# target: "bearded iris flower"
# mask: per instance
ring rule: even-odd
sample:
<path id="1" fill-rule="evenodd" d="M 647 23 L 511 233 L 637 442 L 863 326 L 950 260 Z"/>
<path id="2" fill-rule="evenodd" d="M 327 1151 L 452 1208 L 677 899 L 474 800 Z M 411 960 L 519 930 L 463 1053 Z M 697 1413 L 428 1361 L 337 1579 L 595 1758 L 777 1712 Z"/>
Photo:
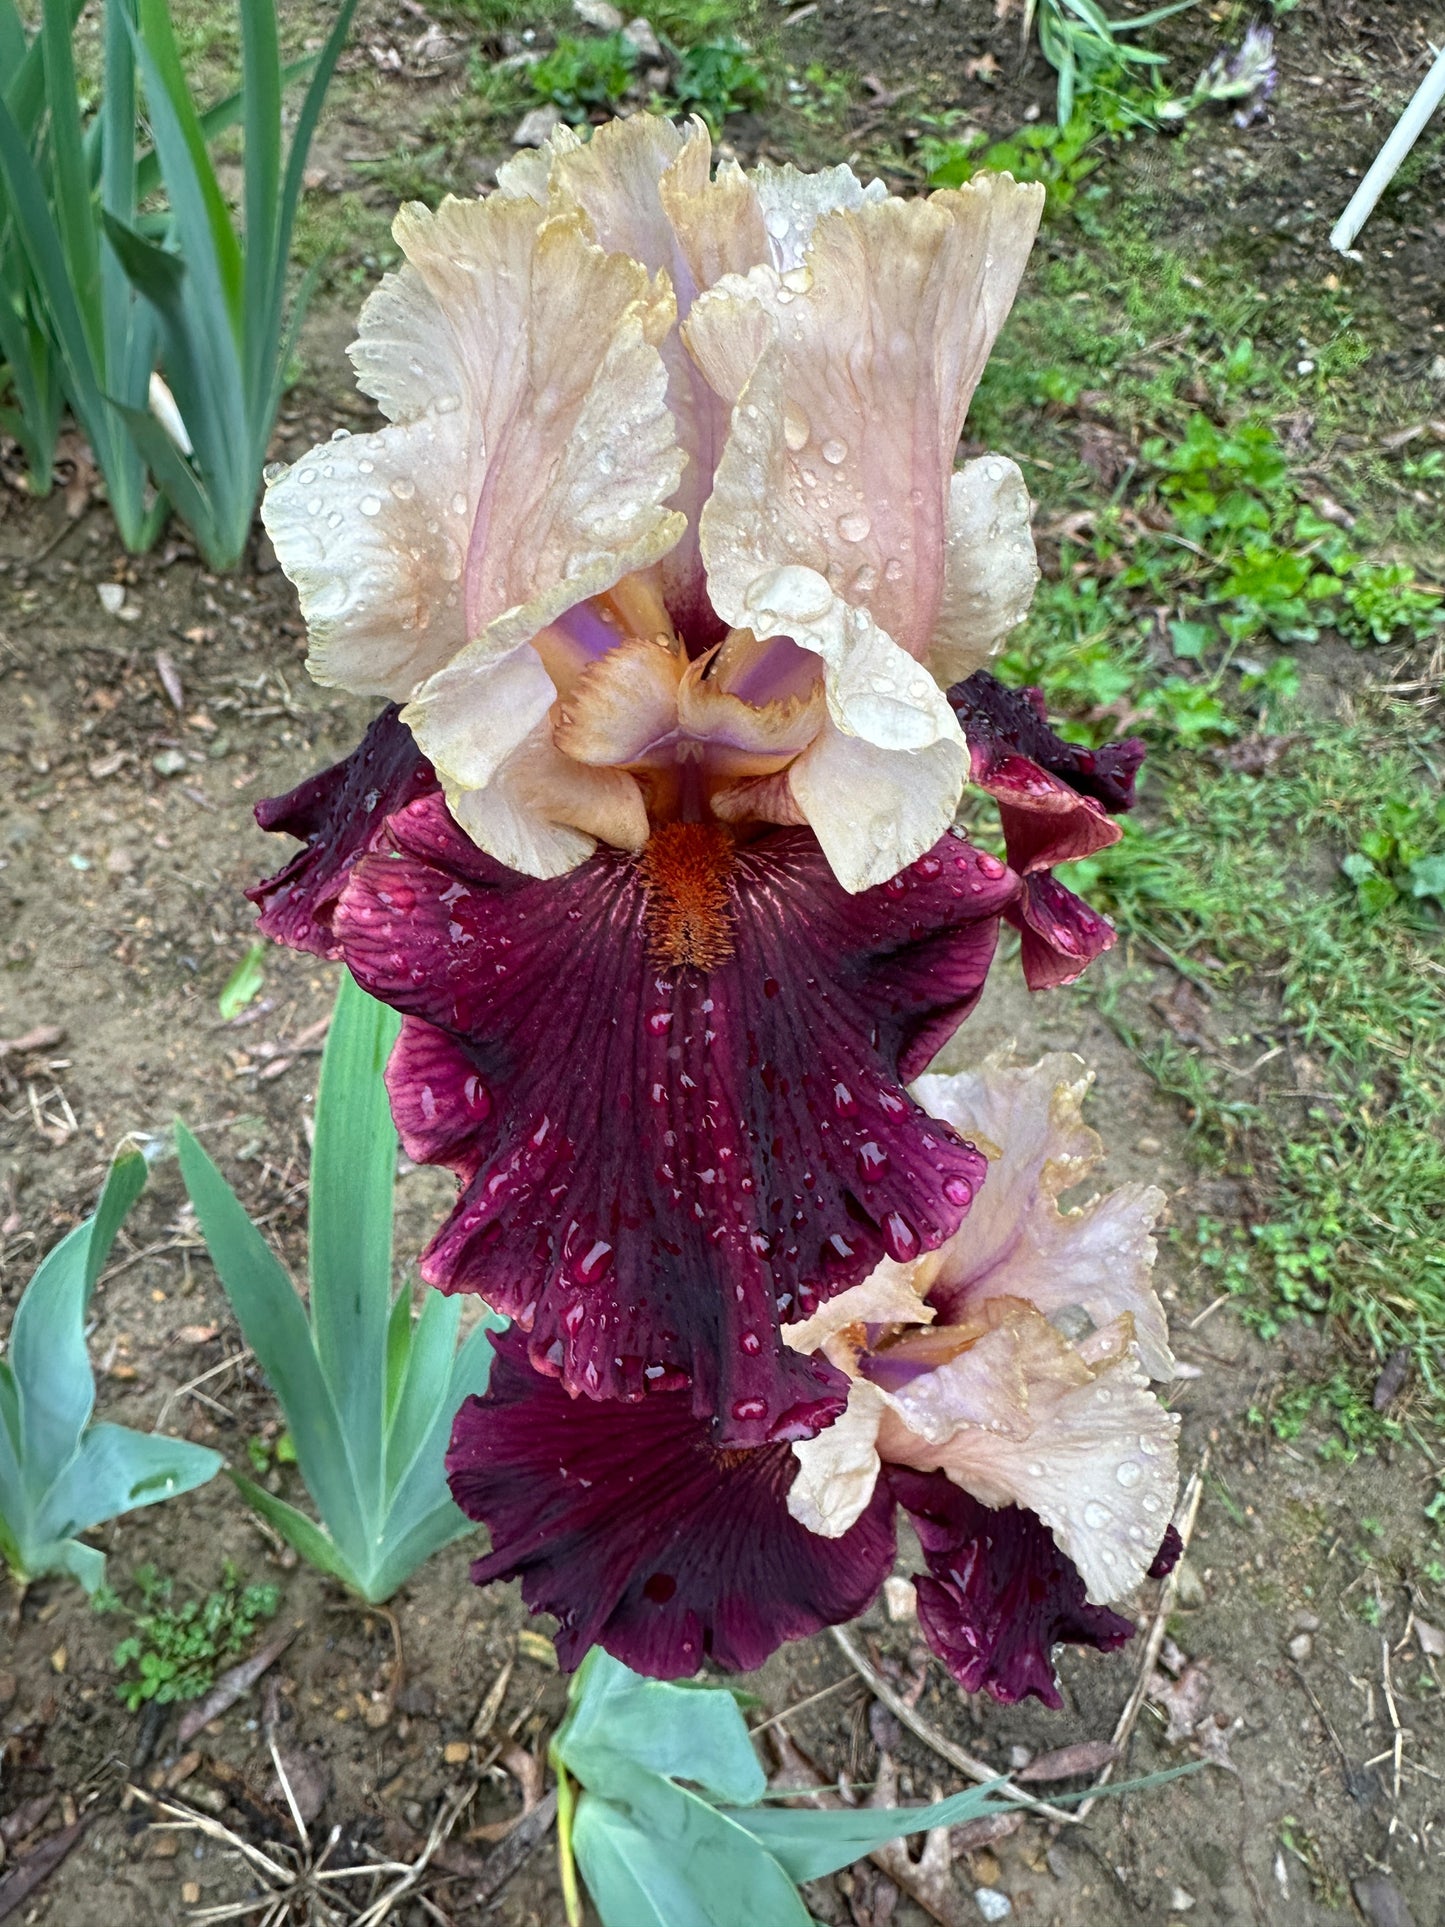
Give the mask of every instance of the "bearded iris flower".
<path id="1" fill-rule="evenodd" d="M 1019 927 L 1029 985 L 1068 982 L 1113 935 L 1051 872 L 1115 839 L 1139 746 L 1083 751 L 1052 735 L 1031 692 L 1008 691 L 981 667 L 1027 609 L 1037 575 L 1023 478 L 1002 456 L 952 464 L 966 410 L 1028 259 L 1043 193 L 1001 176 L 904 203 L 849 172 L 713 166 L 707 131 L 640 115 L 510 162 L 487 199 L 404 209 L 394 230 L 407 262 L 368 300 L 351 357 L 388 425 L 332 440 L 271 479 L 264 519 L 308 621 L 315 678 L 385 703 L 352 756 L 257 812 L 304 847 L 253 895 L 269 935 L 335 959 L 405 1018 L 387 1081 L 407 1154 L 456 1173 L 459 1201 L 421 1260 L 428 1282 L 481 1293 L 509 1318 L 486 1397 L 458 1415 L 449 1470 L 458 1502 L 493 1533 L 478 1581 L 519 1573 L 529 1602 L 557 1613 L 566 1663 L 597 1641 L 646 1673 L 757 1665 L 779 1642 L 860 1612 L 893 1563 L 897 1503 L 913 1515 L 931 1567 L 919 1590 L 924 1629 L 961 1680 L 1008 1697 L 1052 1693 L 1052 1642 L 1118 1643 L 1129 1627 L 1102 1603 L 1128 1589 L 1158 1552 L 1173 1486 L 1173 1433 L 1143 1374 L 1169 1369 L 1161 1315 L 1146 1285 L 1152 1201 L 1118 1194 L 1080 1222 L 1052 1211 L 1062 1172 L 1089 1162 L 1077 1074 L 1045 1102 L 1058 1066 L 908 1087 L 974 1006 L 1005 917 Z M 952 825 L 970 780 L 998 801 L 1006 859 L 972 846 Z M 1135 1428 L 1107 1496 L 1097 1492 L 1110 1416 Z"/>
<path id="2" fill-rule="evenodd" d="M 1150 1283 L 1160 1192 L 1133 1184 L 1064 1212 L 1056 1200 L 1098 1163 L 1100 1142 L 1079 1116 L 1090 1079 L 1077 1058 L 1056 1055 L 1027 1070 L 996 1060 L 977 1073 L 920 1079 L 917 1095 L 988 1151 L 989 1176 L 961 1233 L 906 1264 L 886 1259 L 867 1280 L 786 1329 L 794 1348 L 826 1354 L 851 1383 L 844 1413 L 805 1440 L 723 1449 L 676 1394 L 631 1407 L 568 1401 L 558 1386 L 526 1370 L 516 1337 L 503 1338 L 491 1388 L 459 1413 L 448 1464 L 455 1498 L 491 1531 L 493 1550 L 473 1571 L 479 1582 L 519 1576 L 529 1605 L 558 1615 L 558 1655 L 570 1665 L 594 1642 L 639 1670 L 670 1676 L 694 1671 L 705 1656 L 724 1666 L 755 1667 L 783 1639 L 854 1615 L 893 1566 L 895 1505 L 911 1514 L 929 1568 L 917 1581 L 923 1633 L 962 1685 L 1006 1701 L 1033 1694 L 1057 1706 L 1051 1654 L 1061 1640 L 1112 1649 L 1134 1630 L 1109 1604 L 1170 1565 L 1179 1546 L 1169 1522 L 1177 1484 L 1176 1422 L 1148 1386 L 1174 1374 L 1162 1309 Z"/>
<path id="3" fill-rule="evenodd" d="M 369 299 L 351 355 L 389 425 L 322 445 L 270 482 L 264 519 L 308 619 L 314 676 L 389 701 L 352 759 L 262 809 L 262 822 L 306 838 L 306 849 L 256 894 L 272 935 L 336 957 L 408 1019 L 389 1074 L 394 1108 L 410 1153 L 456 1170 L 463 1195 L 422 1265 L 440 1288 L 482 1290 L 526 1332 L 529 1362 L 575 1396 L 633 1399 L 682 1387 L 723 1447 L 804 1435 L 843 1409 L 848 1381 L 830 1359 L 784 1346 L 779 1327 L 863 1280 L 884 1255 L 905 1262 L 955 1233 L 986 1167 L 981 1154 L 904 1090 L 976 1001 L 1019 876 L 952 831 L 970 755 L 945 687 L 978 666 L 1026 611 L 1036 577 L 1027 495 L 1015 465 L 993 455 L 952 468 L 963 416 L 1028 258 L 1042 194 L 1002 176 L 908 203 L 836 170 L 712 168 L 707 130 L 640 115 L 511 162 L 486 200 L 403 210 L 395 231 L 408 262 Z"/>

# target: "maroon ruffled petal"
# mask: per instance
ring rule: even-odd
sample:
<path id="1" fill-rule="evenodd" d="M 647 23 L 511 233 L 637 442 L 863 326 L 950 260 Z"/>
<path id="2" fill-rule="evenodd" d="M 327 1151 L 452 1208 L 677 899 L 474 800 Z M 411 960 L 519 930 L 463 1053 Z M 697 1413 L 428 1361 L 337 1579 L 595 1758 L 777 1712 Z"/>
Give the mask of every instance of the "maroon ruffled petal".
<path id="1" fill-rule="evenodd" d="M 919 1621 L 927 1641 L 965 1691 L 983 1691 L 1004 1704 L 1016 1703 L 1032 1693 L 1053 1709 L 1061 1705 L 1051 1654 L 1060 1641 L 1112 1651 L 1134 1634 L 1134 1623 L 1105 1607 L 1089 1604 L 1078 1572 L 1036 1515 L 1017 1507 L 989 1510 L 943 1475 L 888 1468 L 892 1493 L 911 1515 L 930 1571 L 917 1579 Z"/>
<path id="2" fill-rule="evenodd" d="M 785 1502 L 798 1465 L 786 1443 L 719 1451 L 684 1393 L 661 1394 L 632 1405 L 570 1398 L 558 1381 L 531 1370 L 521 1336 L 511 1331 L 490 1341 L 497 1352 L 487 1393 L 467 1400 L 455 1422 L 447 1465 L 453 1495 L 463 1511 L 489 1528 L 493 1551 L 471 1568 L 475 1584 L 519 1577 L 528 1607 L 556 1615 L 558 1659 L 570 1671 L 594 1643 L 637 1671 L 659 1679 L 692 1675 L 706 1659 L 734 1671 L 755 1669 L 782 1643 L 854 1617 L 868 1605 L 891 1567 L 895 1551 L 893 1501 L 882 1482 L 861 1519 L 838 1540 L 813 1535 L 790 1516 Z"/>
<path id="3" fill-rule="evenodd" d="M 719 1443 L 750 1444 L 812 1432 L 840 1409 L 846 1386 L 834 1367 L 783 1347 L 777 1327 L 866 1276 L 885 1253 L 904 1260 L 952 1236 L 987 1168 L 981 1154 L 916 1105 L 902 1087 L 977 1000 L 994 949 L 999 912 L 1019 888 L 1011 872 L 951 834 L 891 884 L 850 897 L 840 889 L 810 831 L 780 830 L 683 875 L 671 904 L 661 899 L 647 861 L 603 851 L 563 877 L 542 883 L 507 870 L 472 846 L 434 796 L 389 820 L 395 854 L 367 856 L 354 869 L 334 925 L 348 965 L 365 988 L 409 1017 L 388 1076 L 408 1154 L 455 1169 L 465 1186 L 456 1210 L 423 1256 L 423 1276 L 443 1289 L 478 1290 L 528 1332 L 531 1363 L 592 1398 L 631 1398 L 691 1381 L 693 1410 L 716 1417 Z M 657 962 L 659 941 L 706 950 L 708 964 Z"/>
<path id="4" fill-rule="evenodd" d="M 262 830 L 284 832 L 302 840 L 305 846 L 277 874 L 247 890 L 246 896 L 262 910 L 258 926 L 263 934 L 292 948 L 334 958 L 341 954 L 332 933 L 332 915 L 351 868 L 360 856 L 380 845 L 388 815 L 438 788 L 433 772 L 393 703 L 379 714 L 352 755 L 282 796 L 261 801 L 253 812 Z"/>
<path id="5" fill-rule="evenodd" d="M 1065 741 L 1049 726 L 1042 690 L 1030 687 L 1013 689 L 982 669 L 951 688 L 947 695 L 963 730 L 974 762 L 974 780 L 985 784 L 984 775 L 1015 758 L 1026 761 L 1079 795 L 1097 802 L 1109 815 L 1127 811 L 1134 805 L 1134 782 L 1147 749 L 1141 739 L 1130 738 L 1093 749 Z"/>
<path id="6" fill-rule="evenodd" d="M 1021 966 L 1030 991 L 1053 988 L 1074 982 L 1097 956 L 1114 946 L 1117 934 L 1108 920 L 1048 872 L 1025 875 L 1020 896 L 1004 913 L 1021 935 Z"/>
<path id="7" fill-rule="evenodd" d="M 1133 807 L 1135 778 L 1146 748 L 1138 738 L 1090 749 L 1061 739 L 1048 725 L 1042 692 L 1035 688 L 1012 689 L 981 670 L 948 691 L 970 750 L 972 780 L 995 798 L 1010 867 L 1024 879 L 1022 895 L 1006 914 L 1022 936 L 1022 966 L 1031 991 L 1071 983 L 1115 939 L 1111 924 L 1051 876 L 1054 865 L 1088 857 L 1118 841 L 1122 831 L 1109 815 Z"/>

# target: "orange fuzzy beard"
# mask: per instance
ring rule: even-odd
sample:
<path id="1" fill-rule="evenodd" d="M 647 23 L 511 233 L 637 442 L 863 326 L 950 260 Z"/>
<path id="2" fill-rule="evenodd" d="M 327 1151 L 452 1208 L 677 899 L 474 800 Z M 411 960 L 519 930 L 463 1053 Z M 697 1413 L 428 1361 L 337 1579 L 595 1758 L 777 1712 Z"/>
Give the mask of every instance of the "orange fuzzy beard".
<path id="1" fill-rule="evenodd" d="M 655 962 L 668 968 L 692 965 L 705 970 L 721 965 L 734 953 L 729 885 L 734 847 L 732 836 L 721 824 L 671 823 L 654 830 L 640 858 L 640 868 L 648 893 L 649 948 Z"/>

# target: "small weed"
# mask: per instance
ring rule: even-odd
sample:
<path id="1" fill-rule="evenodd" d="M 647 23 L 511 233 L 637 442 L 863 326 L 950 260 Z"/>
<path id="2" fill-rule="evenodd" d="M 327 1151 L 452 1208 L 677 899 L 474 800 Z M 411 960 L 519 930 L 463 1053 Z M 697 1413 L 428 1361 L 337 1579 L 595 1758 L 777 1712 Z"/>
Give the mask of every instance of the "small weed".
<path id="1" fill-rule="evenodd" d="M 261 1623 L 275 1614 L 280 1595 L 273 1585 L 243 1585 L 235 1567 L 228 1561 L 223 1569 L 222 1585 L 203 1599 L 191 1598 L 178 1607 L 172 1604 L 173 1582 L 148 1565 L 136 1568 L 133 1578 L 141 1599 L 138 1611 L 125 1603 L 115 1591 L 103 1587 L 94 1600 L 96 1610 L 128 1617 L 133 1631 L 116 1646 L 112 1661 L 125 1676 L 117 1685 L 117 1695 L 132 1712 L 152 1699 L 160 1704 L 197 1699 L 211 1688 L 217 1669 L 238 1657 Z"/>
<path id="2" fill-rule="evenodd" d="M 583 37 L 562 32 L 549 52 L 527 70 L 528 83 L 538 99 L 556 106 L 568 121 L 585 124 L 594 113 L 611 113 L 631 87 L 637 62 L 637 49 L 620 33 Z"/>
<path id="3" fill-rule="evenodd" d="M 750 48 L 736 38 L 702 41 L 680 52 L 666 105 L 669 111 L 699 113 L 715 135 L 730 115 L 761 106 L 769 96 L 767 75 Z"/>

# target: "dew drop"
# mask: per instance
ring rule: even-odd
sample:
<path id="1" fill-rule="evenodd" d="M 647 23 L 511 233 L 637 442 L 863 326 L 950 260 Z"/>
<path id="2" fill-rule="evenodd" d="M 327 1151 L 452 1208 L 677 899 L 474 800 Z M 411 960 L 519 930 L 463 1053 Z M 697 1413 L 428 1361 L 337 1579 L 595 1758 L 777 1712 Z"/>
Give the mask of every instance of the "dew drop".
<path id="1" fill-rule="evenodd" d="M 838 519 L 837 526 L 838 533 L 843 540 L 854 543 L 863 541 L 871 531 L 871 522 L 866 513 L 859 510 L 844 515 Z"/>
<path id="2" fill-rule="evenodd" d="M 655 1572 L 648 1577 L 643 1586 L 644 1597 L 651 1603 L 664 1604 L 672 1599 L 677 1589 L 677 1581 L 672 1575 L 662 1572 Z"/>
<path id="3" fill-rule="evenodd" d="M 811 427 L 807 414 L 798 406 L 791 402 L 785 405 L 783 418 L 784 436 L 787 447 L 795 453 L 807 445 L 811 434 Z"/>
<path id="4" fill-rule="evenodd" d="M 396 499 L 404 501 L 412 499 L 416 493 L 414 480 L 407 476 L 397 476 L 389 483 L 390 491 Z"/>
<path id="5" fill-rule="evenodd" d="M 766 1403 L 763 1399 L 754 1397 L 738 1400 L 732 1406 L 732 1414 L 735 1419 L 742 1422 L 757 1420 L 765 1415 L 767 1408 Z"/>
<path id="6" fill-rule="evenodd" d="M 465 514 L 467 507 L 467 497 L 463 492 L 458 491 L 452 496 L 451 504 L 452 512 L 459 516 Z"/>
<path id="7" fill-rule="evenodd" d="M 860 1147 L 856 1155 L 857 1166 L 863 1179 L 870 1182 L 875 1181 L 882 1177 L 889 1167 L 890 1161 L 887 1151 L 874 1140 L 869 1140 Z"/>
<path id="8" fill-rule="evenodd" d="M 952 1205 L 966 1207 L 972 1202 L 973 1188 L 966 1178 L 953 1177 L 945 1180 L 942 1188 L 945 1199 Z"/>
<path id="9" fill-rule="evenodd" d="M 1090 1500 L 1084 1508 L 1083 1515 L 1084 1524 L 1091 1530 L 1100 1530 L 1112 1523 L 1113 1515 L 1109 1509 L 1097 1501 Z"/>
<path id="10" fill-rule="evenodd" d="M 899 1212 L 891 1212 L 883 1225 L 884 1242 L 889 1255 L 898 1262 L 905 1263 L 916 1257 L 920 1248 L 919 1237 L 914 1227 Z"/>
<path id="11" fill-rule="evenodd" d="M 369 517 L 377 515 L 380 511 L 382 506 L 380 498 L 373 494 L 369 494 L 360 498 L 358 505 L 361 513 Z"/>
<path id="12" fill-rule="evenodd" d="M 823 442 L 820 452 L 824 460 L 832 466 L 837 466 L 846 459 L 848 452 L 847 443 L 835 437 L 831 437 Z"/>
<path id="13" fill-rule="evenodd" d="M 739 1344 L 741 1351 L 750 1356 L 755 1356 L 761 1351 L 762 1341 L 758 1333 L 752 1330 L 746 1330 L 740 1335 Z"/>
<path id="14" fill-rule="evenodd" d="M 1136 1460 L 1123 1460 L 1117 1467 L 1115 1473 L 1116 1480 L 1121 1487 L 1128 1489 L 1137 1485 L 1143 1475 L 1143 1469 Z"/>
<path id="15" fill-rule="evenodd" d="M 834 1108 L 840 1115 L 853 1115 L 857 1109 L 856 1100 L 848 1086 L 840 1081 L 833 1085 Z"/>

